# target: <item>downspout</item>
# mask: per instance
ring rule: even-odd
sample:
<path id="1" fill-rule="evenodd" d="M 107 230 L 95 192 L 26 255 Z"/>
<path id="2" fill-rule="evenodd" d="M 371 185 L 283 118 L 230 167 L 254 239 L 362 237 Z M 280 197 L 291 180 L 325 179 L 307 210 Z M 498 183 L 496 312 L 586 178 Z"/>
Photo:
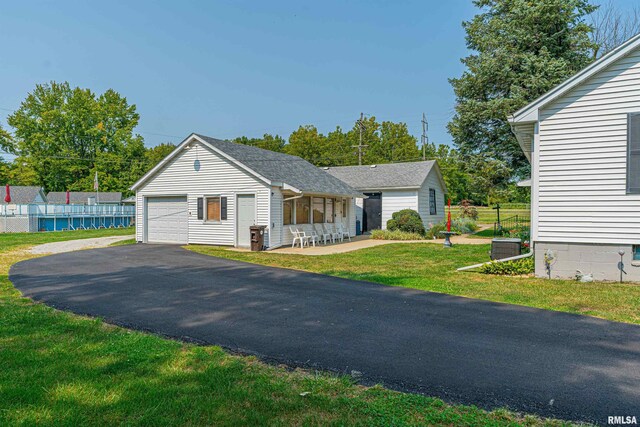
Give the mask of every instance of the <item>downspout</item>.
<path id="1" fill-rule="evenodd" d="M 494 263 L 498 263 L 516 260 L 527 258 L 531 257 L 535 252 L 531 249 L 528 253 L 512 257 L 496 260 L 494 260 L 483 263 L 473 265 L 459 268 L 455 271 L 465 271 L 474 269 L 482 267 L 482 266 Z"/>

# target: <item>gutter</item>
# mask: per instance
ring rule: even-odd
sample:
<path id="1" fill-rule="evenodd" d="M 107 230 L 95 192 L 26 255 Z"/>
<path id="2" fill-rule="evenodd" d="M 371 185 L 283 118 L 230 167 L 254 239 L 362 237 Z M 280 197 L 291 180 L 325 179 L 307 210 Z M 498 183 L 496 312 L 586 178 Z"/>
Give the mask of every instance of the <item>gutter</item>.
<path id="1" fill-rule="evenodd" d="M 528 253 L 512 257 L 496 260 L 494 260 L 483 263 L 473 265 L 459 268 L 455 271 L 466 271 L 482 267 L 482 266 L 487 265 L 493 263 L 498 263 L 516 260 L 527 258 L 531 257 L 535 252 L 531 249 Z"/>

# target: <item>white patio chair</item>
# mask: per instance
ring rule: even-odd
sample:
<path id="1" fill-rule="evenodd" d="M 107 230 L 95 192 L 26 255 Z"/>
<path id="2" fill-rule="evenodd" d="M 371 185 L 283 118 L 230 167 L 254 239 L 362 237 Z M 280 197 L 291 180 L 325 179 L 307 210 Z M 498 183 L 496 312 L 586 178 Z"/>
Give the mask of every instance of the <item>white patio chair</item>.
<path id="1" fill-rule="evenodd" d="M 335 224 L 329 224 L 329 229 L 332 235 L 332 239 L 335 243 L 336 240 L 339 240 L 341 243 L 344 239 L 342 235 L 338 230 Z"/>
<path id="2" fill-rule="evenodd" d="M 298 244 L 299 242 L 301 250 L 305 245 L 309 246 L 309 236 L 307 236 L 302 232 L 293 227 L 289 227 L 291 232 L 293 236 L 292 247 L 293 249 L 295 246 L 297 242 Z"/>
<path id="3" fill-rule="evenodd" d="M 331 241 L 331 243 L 335 243 L 335 238 L 334 234 L 329 227 L 328 224 L 323 223 L 321 226 L 323 230 L 323 234 L 326 235 L 328 235 Z"/>
<path id="4" fill-rule="evenodd" d="M 313 225 L 310 228 L 310 234 L 309 239 L 311 243 L 312 243 L 314 247 L 316 246 L 316 242 L 319 243 L 320 243 L 320 237 L 315 228 Z"/>
<path id="5" fill-rule="evenodd" d="M 339 224 L 338 227 L 339 231 L 343 238 L 344 240 L 344 237 L 347 237 L 349 241 L 351 241 L 351 237 L 349 229 L 342 224 Z"/>
<path id="6" fill-rule="evenodd" d="M 327 244 L 327 241 L 331 241 L 331 233 L 326 232 L 321 224 L 314 224 L 313 227 L 316 232 L 325 245 Z M 318 227 L 320 228 L 319 233 L 318 231 Z"/>

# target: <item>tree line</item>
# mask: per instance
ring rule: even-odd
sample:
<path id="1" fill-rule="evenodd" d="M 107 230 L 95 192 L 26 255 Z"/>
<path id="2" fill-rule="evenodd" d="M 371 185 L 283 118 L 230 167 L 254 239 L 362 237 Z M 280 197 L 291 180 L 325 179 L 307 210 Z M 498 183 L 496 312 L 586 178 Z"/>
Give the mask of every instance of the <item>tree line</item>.
<path id="1" fill-rule="evenodd" d="M 516 182 L 529 176 L 529 165 L 508 125 L 508 116 L 569 77 L 640 30 L 640 13 L 624 14 L 616 10 L 613 2 L 599 9 L 587 0 L 540 0 L 535 2 L 506 0 L 473 0 L 480 13 L 463 25 L 470 54 L 461 60 L 466 68 L 461 76 L 450 79 L 456 98 L 455 113 L 448 126 L 454 146 L 430 144 L 424 147 L 426 158 L 439 160 L 451 201 L 472 200 L 477 204 L 490 204 L 496 202 L 525 202 L 529 200 L 529 189 L 517 187 Z M 134 132 L 140 118 L 135 105 L 112 89 L 98 95 L 85 88 L 71 87 L 69 83 L 50 82 L 36 87 L 7 119 L 11 132 L 0 127 L 0 149 L 15 156 L 11 163 L 0 158 L 0 183 L 43 186 L 46 191 L 91 191 L 95 172 L 99 174 L 101 190 L 128 192 L 131 185 L 176 147 L 171 142 L 147 149 L 142 136 Z M 338 127 L 324 135 L 313 125 L 302 125 L 286 138 L 265 133 L 262 138 L 237 137 L 234 142 L 299 156 L 318 166 L 358 165 L 358 144 L 366 146 L 362 153 L 362 164 L 420 161 L 423 154 L 416 138 L 409 133 L 406 123 L 379 120 L 370 115 L 347 130 Z"/>

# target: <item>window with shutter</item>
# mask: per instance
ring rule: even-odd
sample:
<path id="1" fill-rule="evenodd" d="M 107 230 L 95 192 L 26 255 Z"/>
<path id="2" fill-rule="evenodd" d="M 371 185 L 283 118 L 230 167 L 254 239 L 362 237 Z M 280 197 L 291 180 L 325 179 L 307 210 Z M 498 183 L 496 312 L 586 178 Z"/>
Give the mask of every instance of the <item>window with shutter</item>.
<path id="1" fill-rule="evenodd" d="M 630 113 L 628 116 L 628 127 L 627 131 L 628 145 L 627 168 L 627 194 L 640 194 L 640 113 Z"/>
<path id="2" fill-rule="evenodd" d="M 206 220 L 209 221 L 219 222 L 221 219 L 221 204 L 220 197 L 206 197 Z"/>

